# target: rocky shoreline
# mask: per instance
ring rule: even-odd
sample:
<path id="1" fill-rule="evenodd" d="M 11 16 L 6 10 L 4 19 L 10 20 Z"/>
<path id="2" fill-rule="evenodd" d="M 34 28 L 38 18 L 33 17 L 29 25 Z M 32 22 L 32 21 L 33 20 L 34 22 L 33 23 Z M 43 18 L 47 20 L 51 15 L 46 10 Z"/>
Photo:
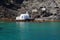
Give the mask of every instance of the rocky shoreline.
<path id="1" fill-rule="evenodd" d="M 16 5 L 12 7 L 12 9 L 6 7 L 2 5 L 0 5 L 0 19 L 3 20 L 9 21 L 12 20 L 16 21 L 15 18 L 21 14 L 24 14 L 27 10 L 31 18 L 36 19 L 50 20 L 60 20 L 60 2 L 59 4 L 60 1 L 58 0 L 32 0 L 34 1 L 30 0 L 24 0 L 22 4 L 18 4 L 14 2 L 16 1 L 11 0 L 13 1 L 13 5 Z M 43 8 L 45 8 L 43 12 L 41 9 Z M 8 5 L 13 6 L 11 4 Z M 18 8 L 15 7 L 19 6 L 18 7 Z M 16 9 L 15 10 L 15 8 L 16 8 Z M 13 11 L 13 9 L 14 9 L 14 10 Z"/>
<path id="2" fill-rule="evenodd" d="M 11 18 L 0 18 L 0 21 L 3 22 L 60 22 L 60 20 L 33 20 L 35 19 L 29 20 L 18 20 Z"/>

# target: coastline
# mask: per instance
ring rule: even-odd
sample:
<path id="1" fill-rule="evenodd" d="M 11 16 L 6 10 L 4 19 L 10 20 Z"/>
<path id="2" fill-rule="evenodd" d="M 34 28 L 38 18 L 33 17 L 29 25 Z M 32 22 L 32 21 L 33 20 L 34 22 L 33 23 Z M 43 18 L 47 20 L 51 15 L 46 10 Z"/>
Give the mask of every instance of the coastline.
<path id="1" fill-rule="evenodd" d="M 60 20 L 18 20 L 11 18 L 0 18 L 0 23 L 1 21 L 8 22 L 60 22 Z"/>

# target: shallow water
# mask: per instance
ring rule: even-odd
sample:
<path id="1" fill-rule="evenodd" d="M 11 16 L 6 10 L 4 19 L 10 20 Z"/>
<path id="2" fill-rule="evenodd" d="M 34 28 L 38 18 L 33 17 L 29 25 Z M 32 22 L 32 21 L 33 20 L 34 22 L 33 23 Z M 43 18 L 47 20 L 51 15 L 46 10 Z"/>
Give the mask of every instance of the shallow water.
<path id="1" fill-rule="evenodd" d="M 60 40 L 60 22 L 46 22 L 40 23 L 26 22 L 0 22 L 0 40 Z"/>

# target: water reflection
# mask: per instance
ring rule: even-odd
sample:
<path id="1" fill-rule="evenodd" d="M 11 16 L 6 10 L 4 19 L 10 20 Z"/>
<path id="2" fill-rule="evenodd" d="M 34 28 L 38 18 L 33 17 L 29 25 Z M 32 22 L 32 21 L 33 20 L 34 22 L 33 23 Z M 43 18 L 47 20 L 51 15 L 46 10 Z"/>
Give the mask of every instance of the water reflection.
<path id="1" fill-rule="evenodd" d="M 21 30 L 28 29 L 29 25 L 29 23 L 25 22 L 16 22 L 18 28 L 19 26 Z"/>
<path id="2" fill-rule="evenodd" d="M 29 30 L 29 23 L 25 22 L 17 22 L 17 26 L 20 27 L 20 36 L 21 40 L 24 40 L 29 38 L 29 32 L 28 34 Z"/>
<path id="3" fill-rule="evenodd" d="M 23 22 L 17 22 L 16 25 L 17 23 L 17 27 L 19 27 L 20 31 L 20 39 L 23 40 L 60 40 L 60 37 L 59 39 L 60 35 L 60 23 L 56 22 L 51 22 L 39 23 L 35 23 Z"/>

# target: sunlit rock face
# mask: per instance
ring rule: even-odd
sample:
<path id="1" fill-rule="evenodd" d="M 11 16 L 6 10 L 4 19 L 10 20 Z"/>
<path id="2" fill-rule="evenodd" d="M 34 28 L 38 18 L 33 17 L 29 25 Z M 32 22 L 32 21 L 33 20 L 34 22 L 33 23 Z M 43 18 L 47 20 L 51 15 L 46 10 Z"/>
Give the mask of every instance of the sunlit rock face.
<path id="1" fill-rule="evenodd" d="M 41 7 L 45 7 L 49 10 L 52 9 L 50 10 L 54 9 L 55 11 L 55 7 L 60 7 L 60 1 L 58 0 L 27 0 L 29 1 L 24 1 L 23 3 L 25 6 L 26 7 L 30 10 L 33 10 L 31 9 L 35 8 L 39 9 Z"/>
<path id="2" fill-rule="evenodd" d="M 24 1 L 24 4 L 30 7 L 34 7 L 38 8 L 42 6 L 51 7 L 55 7 L 60 5 L 57 4 L 59 4 L 57 0 L 27 0 L 29 1 Z"/>
<path id="3" fill-rule="evenodd" d="M 33 9 L 37 9 L 38 11 L 37 15 L 38 14 L 41 14 L 41 10 L 40 7 L 45 7 L 47 12 L 50 13 L 55 14 L 56 12 L 56 14 L 60 12 L 60 0 L 24 0 L 22 5 L 25 5 L 23 6 L 26 10 L 27 7 L 28 10 L 32 15 L 35 15 L 35 12 L 34 14 L 31 12 Z"/>

